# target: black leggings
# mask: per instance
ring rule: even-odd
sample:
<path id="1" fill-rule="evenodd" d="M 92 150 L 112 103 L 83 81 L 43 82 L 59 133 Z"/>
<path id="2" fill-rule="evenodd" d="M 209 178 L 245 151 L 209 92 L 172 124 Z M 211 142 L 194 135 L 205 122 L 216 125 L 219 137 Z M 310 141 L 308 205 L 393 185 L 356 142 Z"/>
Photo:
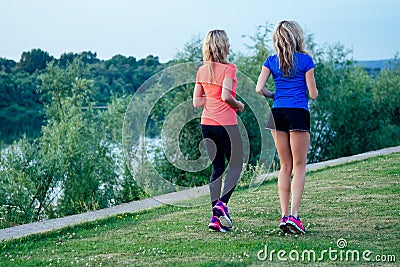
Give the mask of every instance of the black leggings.
<path id="1" fill-rule="evenodd" d="M 210 195 L 212 208 L 220 198 L 223 203 L 228 203 L 231 196 L 236 186 L 241 174 L 243 161 L 243 148 L 241 136 L 237 125 L 221 126 L 201 125 L 202 135 L 205 140 L 206 148 L 209 156 L 212 161 L 212 173 L 210 179 Z M 224 187 L 221 198 L 222 177 L 225 170 L 225 157 L 228 161 L 229 169 L 227 172 L 224 183 Z"/>

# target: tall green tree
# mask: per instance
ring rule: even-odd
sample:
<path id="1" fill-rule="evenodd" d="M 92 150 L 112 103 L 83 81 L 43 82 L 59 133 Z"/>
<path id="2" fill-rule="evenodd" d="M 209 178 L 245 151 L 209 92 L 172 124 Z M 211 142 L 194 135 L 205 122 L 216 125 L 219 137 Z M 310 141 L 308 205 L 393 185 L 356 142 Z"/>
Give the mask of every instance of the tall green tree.
<path id="1" fill-rule="evenodd" d="M 50 101 L 45 103 L 46 115 L 46 124 L 43 128 L 43 135 L 40 141 L 40 145 L 43 162 L 43 173 L 44 181 L 40 181 L 40 186 L 45 186 L 44 190 L 49 190 L 49 195 L 58 194 L 57 200 L 58 204 L 55 209 L 55 215 L 66 215 L 111 206 L 115 201 L 115 190 L 116 182 L 115 163 L 112 158 L 110 148 L 102 139 L 103 135 L 98 123 L 98 113 L 92 108 L 93 104 L 90 95 L 93 90 L 93 81 L 84 78 L 87 71 L 82 62 L 76 58 L 65 70 L 52 63 L 48 65 L 46 73 L 40 77 L 42 82 L 41 91 L 46 94 Z M 59 188 L 60 192 L 54 192 L 54 188 Z"/>
<path id="2" fill-rule="evenodd" d="M 372 89 L 372 106 L 375 112 L 374 120 L 378 122 L 373 135 L 373 148 L 378 149 L 390 146 L 395 146 L 400 144 L 400 98 L 399 87 L 400 89 L 400 60 L 397 54 L 393 60 L 391 66 L 381 71 L 374 81 Z"/>
<path id="3" fill-rule="evenodd" d="M 19 67 L 27 72 L 31 74 L 35 72 L 37 70 L 44 70 L 46 67 L 47 63 L 51 61 L 53 57 L 49 55 L 49 53 L 40 49 L 32 49 L 32 50 L 25 52 L 22 53 L 19 63 Z"/>

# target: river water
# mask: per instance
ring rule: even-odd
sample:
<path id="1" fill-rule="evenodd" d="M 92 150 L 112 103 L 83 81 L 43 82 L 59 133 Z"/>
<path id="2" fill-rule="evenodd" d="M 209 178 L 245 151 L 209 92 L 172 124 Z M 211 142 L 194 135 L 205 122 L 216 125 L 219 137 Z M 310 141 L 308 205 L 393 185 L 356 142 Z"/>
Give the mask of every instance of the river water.
<path id="1" fill-rule="evenodd" d="M 44 122 L 43 115 L 33 112 L 28 112 L 24 113 L 0 113 L 0 145 L 5 146 L 9 145 L 23 137 L 24 135 L 29 139 L 27 140 L 32 140 L 40 136 L 41 132 L 41 128 Z"/>

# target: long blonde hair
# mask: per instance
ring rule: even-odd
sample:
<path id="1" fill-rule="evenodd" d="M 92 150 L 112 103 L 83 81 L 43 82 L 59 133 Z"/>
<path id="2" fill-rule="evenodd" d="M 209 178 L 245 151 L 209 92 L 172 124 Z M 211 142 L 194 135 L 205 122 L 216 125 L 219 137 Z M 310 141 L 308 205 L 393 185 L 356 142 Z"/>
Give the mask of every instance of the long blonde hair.
<path id="1" fill-rule="evenodd" d="M 291 69 L 295 69 L 294 52 L 307 53 L 305 48 L 303 31 L 301 27 L 297 22 L 293 21 L 280 21 L 276 27 L 273 34 L 273 39 L 274 45 L 279 61 L 279 68 L 283 71 L 284 75 L 288 77 Z"/>
<path id="2" fill-rule="evenodd" d="M 227 56 L 229 53 L 229 40 L 227 35 L 225 31 L 216 29 L 209 31 L 204 40 L 202 49 L 203 57 L 204 64 L 207 64 L 210 76 L 210 82 L 214 80 L 214 63 L 218 63 L 227 64 L 228 62 Z"/>

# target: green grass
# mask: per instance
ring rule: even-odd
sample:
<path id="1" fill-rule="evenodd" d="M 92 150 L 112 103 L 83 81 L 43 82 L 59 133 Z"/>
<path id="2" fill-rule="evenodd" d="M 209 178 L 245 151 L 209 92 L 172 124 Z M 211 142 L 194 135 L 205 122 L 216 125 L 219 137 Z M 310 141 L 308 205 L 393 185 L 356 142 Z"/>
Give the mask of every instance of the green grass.
<path id="1" fill-rule="evenodd" d="M 226 233 L 209 232 L 207 225 L 211 213 L 208 205 L 188 208 L 165 206 L 133 214 L 124 214 L 107 219 L 32 236 L 0 243 L 0 266 L 235 266 L 250 265 L 254 266 L 287 265 L 340 266 L 377 265 L 391 266 L 399 265 L 400 259 L 400 163 L 400 153 L 372 158 L 367 160 L 329 168 L 308 173 L 305 191 L 301 207 L 301 215 L 307 229 L 307 234 L 303 236 L 284 235 L 278 230 L 279 204 L 276 178 L 265 183 L 255 193 L 244 189 L 237 190 L 231 199 L 230 210 L 235 226 L 232 232 Z M 279 261 L 277 252 L 273 252 L 273 258 L 260 261 L 256 254 L 267 246 L 268 252 L 281 250 L 285 251 L 288 262 Z M 385 257 L 393 263 L 366 262 L 362 258 L 362 252 L 369 249 L 373 260 L 377 254 Z M 305 250 L 315 250 L 317 261 L 301 261 L 301 253 Z M 360 261 L 346 261 L 346 252 L 357 250 L 360 254 Z M 326 252 L 323 260 L 318 261 L 322 250 L 336 250 L 331 257 L 337 255 L 338 259 L 332 260 Z M 339 249 L 336 242 L 341 238 L 347 240 L 347 247 Z M 290 261 L 289 254 L 294 257 L 296 252 L 300 253 L 300 261 Z M 394 254 L 396 261 L 390 258 Z"/>

